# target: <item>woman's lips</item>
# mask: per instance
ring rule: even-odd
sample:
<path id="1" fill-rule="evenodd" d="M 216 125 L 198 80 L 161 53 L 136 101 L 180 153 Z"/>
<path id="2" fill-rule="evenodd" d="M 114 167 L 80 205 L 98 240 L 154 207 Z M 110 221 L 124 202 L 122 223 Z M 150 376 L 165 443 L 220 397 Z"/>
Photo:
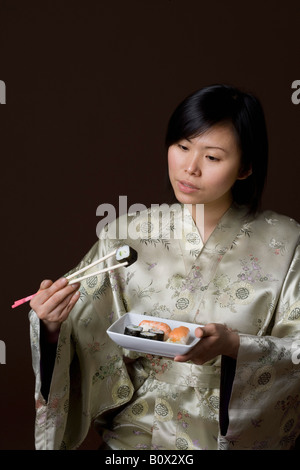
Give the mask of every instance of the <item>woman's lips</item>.
<path id="1" fill-rule="evenodd" d="M 180 190 L 181 191 L 185 193 L 192 193 L 198 191 L 200 189 L 191 183 L 187 181 L 181 180 L 182 181 L 178 181 L 178 186 Z"/>

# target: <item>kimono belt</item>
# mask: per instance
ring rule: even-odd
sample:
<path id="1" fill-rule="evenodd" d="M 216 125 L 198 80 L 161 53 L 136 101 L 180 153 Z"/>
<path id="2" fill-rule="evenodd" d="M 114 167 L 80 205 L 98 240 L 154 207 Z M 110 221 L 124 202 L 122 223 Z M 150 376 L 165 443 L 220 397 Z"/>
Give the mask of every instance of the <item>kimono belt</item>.
<path id="1" fill-rule="evenodd" d="M 156 379 L 157 381 L 172 384 L 181 385 L 186 387 L 218 389 L 220 388 L 220 376 L 221 370 L 220 366 L 214 365 L 198 365 L 188 362 L 183 363 L 174 361 L 166 358 L 158 358 L 153 357 L 153 361 L 149 355 L 147 359 L 143 361 L 144 369 L 148 372 L 149 376 Z"/>
<path id="2" fill-rule="evenodd" d="M 133 367 L 140 380 L 144 378 L 144 383 L 136 392 L 133 400 L 114 420 L 112 430 L 103 433 L 104 440 L 111 449 L 178 450 L 207 449 L 217 449 L 219 405 L 220 373 L 221 367 L 217 365 L 197 365 L 190 363 L 180 363 L 164 357 L 152 356 L 140 357 Z"/>

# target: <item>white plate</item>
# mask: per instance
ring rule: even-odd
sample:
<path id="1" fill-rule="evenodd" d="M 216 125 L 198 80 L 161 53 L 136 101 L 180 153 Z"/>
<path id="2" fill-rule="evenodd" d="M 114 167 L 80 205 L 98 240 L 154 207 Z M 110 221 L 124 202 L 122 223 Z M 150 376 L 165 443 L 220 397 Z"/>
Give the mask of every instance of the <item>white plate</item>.
<path id="1" fill-rule="evenodd" d="M 200 325 L 150 316 L 137 314 L 131 312 L 124 315 L 110 326 L 107 330 L 107 333 L 114 342 L 126 349 L 139 352 L 168 357 L 174 357 L 177 355 L 183 355 L 190 351 L 200 339 L 195 337 L 195 329 Z M 181 326 L 185 326 L 190 329 L 190 333 L 187 345 L 170 343 L 142 338 L 129 336 L 124 334 L 125 326 L 132 324 L 138 325 L 143 320 L 150 320 L 167 323 L 171 329 Z"/>

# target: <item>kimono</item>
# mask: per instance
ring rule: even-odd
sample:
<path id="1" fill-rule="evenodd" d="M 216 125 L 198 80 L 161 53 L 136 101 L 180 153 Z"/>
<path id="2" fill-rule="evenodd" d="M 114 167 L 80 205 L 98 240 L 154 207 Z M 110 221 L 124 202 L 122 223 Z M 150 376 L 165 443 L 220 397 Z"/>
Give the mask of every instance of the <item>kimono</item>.
<path id="1" fill-rule="evenodd" d="M 99 239 L 75 269 L 83 267 L 126 243 L 137 251 L 138 259 L 133 265 L 82 280 L 80 290 L 80 298 L 61 327 L 49 394 L 46 399 L 41 392 L 40 349 L 40 322 L 34 310 L 29 313 L 33 364 L 36 381 L 35 393 L 36 409 L 35 441 L 37 449 L 75 449 L 84 441 L 92 421 L 102 435 L 108 449 L 131 450 L 217 450 L 292 449 L 300 430 L 300 271 L 299 224 L 287 217 L 267 210 L 255 216 L 248 216 L 245 208 L 232 205 L 223 216 L 205 244 L 187 208 L 178 204 L 173 207 L 164 205 L 131 215 L 126 214 L 104 228 Z M 222 323 L 239 333 L 240 343 L 237 360 L 218 356 L 202 365 L 196 365 L 191 362 L 176 362 L 172 359 L 123 349 L 111 340 L 106 332 L 110 325 L 127 312 L 199 324 Z M 106 266 L 112 266 L 116 261 L 108 257 Z"/>

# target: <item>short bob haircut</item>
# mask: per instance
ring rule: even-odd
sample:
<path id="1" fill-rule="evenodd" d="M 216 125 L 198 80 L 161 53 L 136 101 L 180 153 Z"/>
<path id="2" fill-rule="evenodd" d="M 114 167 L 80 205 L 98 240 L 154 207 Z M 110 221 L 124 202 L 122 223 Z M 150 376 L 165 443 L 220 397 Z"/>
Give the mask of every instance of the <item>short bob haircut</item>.
<path id="1" fill-rule="evenodd" d="M 167 148 L 183 139 L 197 137 L 216 124 L 231 123 L 235 129 L 241 153 L 241 174 L 252 169 L 252 174 L 245 179 L 236 181 L 232 189 L 233 199 L 236 204 L 247 206 L 249 213 L 255 214 L 260 208 L 262 195 L 267 174 L 268 158 L 268 139 L 264 114 L 261 104 L 255 96 L 228 85 L 218 84 L 203 88 L 189 96 L 176 108 L 169 121 L 165 142 Z"/>

